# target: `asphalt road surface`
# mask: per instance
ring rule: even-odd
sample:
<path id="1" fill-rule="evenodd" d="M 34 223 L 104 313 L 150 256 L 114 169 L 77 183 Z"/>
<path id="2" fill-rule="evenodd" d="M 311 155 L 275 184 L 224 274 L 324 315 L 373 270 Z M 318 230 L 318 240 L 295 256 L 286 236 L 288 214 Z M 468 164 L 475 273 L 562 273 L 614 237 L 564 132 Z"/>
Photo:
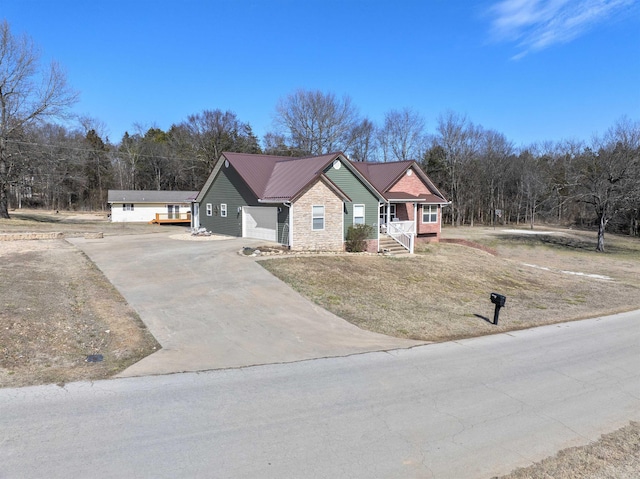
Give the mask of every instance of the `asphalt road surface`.
<path id="1" fill-rule="evenodd" d="M 0 478 L 58 478 L 81 477 L 112 478 L 165 478 L 188 477 L 219 478 L 489 478 L 542 459 L 565 447 L 585 444 L 640 417 L 640 311 L 608 317 L 474 339 L 416 347 L 412 349 L 217 371 L 117 379 L 99 382 L 0 390 Z"/>

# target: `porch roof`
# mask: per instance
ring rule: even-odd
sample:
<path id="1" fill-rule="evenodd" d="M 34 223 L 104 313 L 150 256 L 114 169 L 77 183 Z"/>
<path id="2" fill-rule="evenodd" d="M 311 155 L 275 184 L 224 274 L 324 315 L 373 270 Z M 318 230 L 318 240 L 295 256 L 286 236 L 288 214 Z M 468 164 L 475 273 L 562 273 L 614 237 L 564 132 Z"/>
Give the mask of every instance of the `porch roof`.
<path id="1" fill-rule="evenodd" d="M 448 202 L 442 198 L 436 195 L 432 194 L 423 194 L 418 196 L 407 193 L 401 192 L 387 192 L 385 196 L 386 196 L 389 201 L 404 202 L 408 201 L 429 204 L 448 204 Z"/>

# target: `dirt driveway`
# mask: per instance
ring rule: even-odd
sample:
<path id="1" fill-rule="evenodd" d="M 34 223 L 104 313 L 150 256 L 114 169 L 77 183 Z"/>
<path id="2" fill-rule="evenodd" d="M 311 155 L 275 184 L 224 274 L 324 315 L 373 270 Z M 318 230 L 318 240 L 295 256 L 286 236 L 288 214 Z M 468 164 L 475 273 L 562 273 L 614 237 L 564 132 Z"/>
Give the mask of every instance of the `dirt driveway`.
<path id="1" fill-rule="evenodd" d="M 180 241 L 167 234 L 109 236 L 102 239 L 73 238 L 69 240 L 89 256 L 137 312 L 163 348 L 122 372 L 119 376 L 134 376 L 214 369 L 293 361 L 407 347 L 421 343 L 364 331 L 306 300 L 251 259 L 237 254 L 242 247 L 258 245 L 254 240 L 234 239 L 214 241 Z"/>

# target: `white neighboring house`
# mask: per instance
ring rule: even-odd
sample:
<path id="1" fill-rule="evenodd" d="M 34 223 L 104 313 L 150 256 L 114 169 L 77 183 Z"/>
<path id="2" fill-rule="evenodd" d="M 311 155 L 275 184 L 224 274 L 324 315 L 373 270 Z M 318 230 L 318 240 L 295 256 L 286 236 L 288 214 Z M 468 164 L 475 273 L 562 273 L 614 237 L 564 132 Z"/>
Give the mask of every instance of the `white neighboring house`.
<path id="1" fill-rule="evenodd" d="M 163 191 L 141 190 L 108 190 L 108 200 L 111 210 L 111 222 L 138 222 L 161 223 L 191 223 L 191 203 L 198 195 L 199 191 Z"/>

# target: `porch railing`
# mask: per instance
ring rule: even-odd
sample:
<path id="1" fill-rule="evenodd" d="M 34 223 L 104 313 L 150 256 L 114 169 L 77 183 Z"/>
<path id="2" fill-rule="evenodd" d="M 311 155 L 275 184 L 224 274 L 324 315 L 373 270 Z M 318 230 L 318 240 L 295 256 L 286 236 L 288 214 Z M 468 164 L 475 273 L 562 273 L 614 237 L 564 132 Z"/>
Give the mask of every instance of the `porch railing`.
<path id="1" fill-rule="evenodd" d="M 404 247 L 412 254 L 414 253 L 415 223 L 412 221 L 394 221 L 387 224 L 387 234 Z"/>

